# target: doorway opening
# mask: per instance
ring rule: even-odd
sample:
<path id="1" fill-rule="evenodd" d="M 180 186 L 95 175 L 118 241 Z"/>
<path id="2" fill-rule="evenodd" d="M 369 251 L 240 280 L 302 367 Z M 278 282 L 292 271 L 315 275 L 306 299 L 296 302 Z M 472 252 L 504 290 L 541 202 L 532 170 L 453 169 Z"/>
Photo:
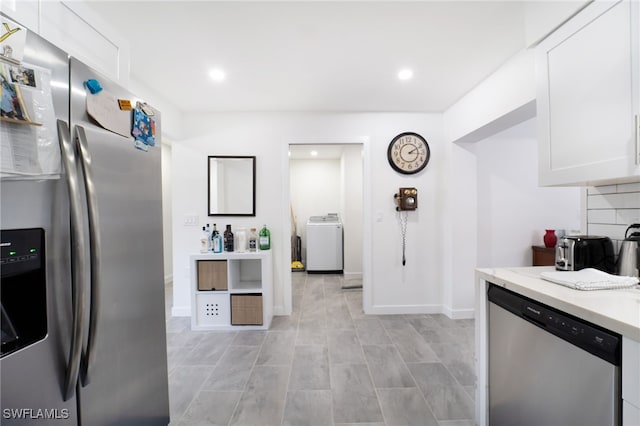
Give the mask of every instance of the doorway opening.
<path id="1" fill-rule="evenodd" d="M 358 314 L 363 313 L 363 277 L 364 171 L 363 143 L 345 144 L 290 144 L 288 153 L 289 163 L 289 198 L 291 214 L 292 245 L 291 256 L 292 265 L 291 286 L 292 305 L 294 313 L 304 301 L 305 286 L 308 294 L 313 290 L 318 297 L 321 285 L 326 300 L 336 304 L 346 303 L 349 310 Z M 327 240 L 329 227 L 334 234 L 336 227 L 341 227 L 342 241 L 337 241 L 340 236 L 328 237 L 329 245 L 320 245 L 317 235 L 323 235 L 322 240 Z M 338 224 L 319 230 L 316 224 L 324 219 Z M 344 298 L 325 296 L 343 293 Z M 328 312 L 337 308 L 327 305 Z"/>

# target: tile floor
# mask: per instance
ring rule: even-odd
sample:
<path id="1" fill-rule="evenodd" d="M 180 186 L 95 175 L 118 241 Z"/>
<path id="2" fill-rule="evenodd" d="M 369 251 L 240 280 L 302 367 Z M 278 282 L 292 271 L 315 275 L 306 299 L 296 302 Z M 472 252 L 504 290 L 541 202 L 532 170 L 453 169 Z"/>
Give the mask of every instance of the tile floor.
<path id="1" fill-rule="evenodd" d="M 473 366 L 474 320 L 451 320 L 443 315 L 407 315 L 373 316 L 362 313 L 362 290 L 342 290 L 343 277 L 336 275 L 310 275 L 296 271 L 293 276 L 293 315 L 275 317 L 269 331 L 194 332 L 190 330 L 190 318 L 167 317 L 167 343 L 168 347 L 171 426 L 214 425 L 293 426 L 316 425 L 338 426 L 355 425 L 472 426 L 475 376 Z M 171 302 L 170 287 L 167 293 L 168 307 Z"/>

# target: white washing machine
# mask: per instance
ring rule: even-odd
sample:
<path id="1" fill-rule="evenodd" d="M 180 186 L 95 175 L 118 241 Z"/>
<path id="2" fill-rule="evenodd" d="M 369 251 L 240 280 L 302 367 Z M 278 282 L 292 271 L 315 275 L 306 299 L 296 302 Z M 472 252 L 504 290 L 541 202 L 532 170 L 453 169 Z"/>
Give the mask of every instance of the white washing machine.
<path id="1" fill-rule="evenodd" d="M 307 272 L 343 273 L 343 226 L 341 221 L 337 214 L 329 214 L 324 216 L 311 216 L 308 221 L 306 227 L 306 268 Z"/>

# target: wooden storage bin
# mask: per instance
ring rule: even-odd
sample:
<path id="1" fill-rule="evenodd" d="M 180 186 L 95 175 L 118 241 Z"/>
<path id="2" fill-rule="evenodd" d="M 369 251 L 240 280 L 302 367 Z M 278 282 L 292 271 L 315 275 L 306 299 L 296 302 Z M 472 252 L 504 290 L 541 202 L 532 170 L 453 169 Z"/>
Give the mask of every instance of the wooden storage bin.
<path id="1" fill-rule="evenodd" d="M 227 260 L 200 260 L 197 262 L 198 266 L 197 276 L 198 286 L 198 290 L 203 291 L 213 290 L 220 291 L 225 291 L 228 289 L 227 278 Z"/>
<path id="2" fill-rule="evenodd" d="M 263 311 L 262 294 L 231 294 L 231 325 L 263 325 Z"/>

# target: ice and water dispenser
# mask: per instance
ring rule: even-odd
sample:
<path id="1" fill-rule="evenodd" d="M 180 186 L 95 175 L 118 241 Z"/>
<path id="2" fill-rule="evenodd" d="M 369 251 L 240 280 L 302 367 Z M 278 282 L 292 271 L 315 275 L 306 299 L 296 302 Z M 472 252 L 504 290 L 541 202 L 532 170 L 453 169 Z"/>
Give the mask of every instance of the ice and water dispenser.
<path id="1" fill-rule="evenodd" d="M 0 245 L 1 257 L 0 262 L 1 286 L 1 351 L 0 358 L 5 356 L 45 338 L 47 333 L 45 247 L 44 229 L 32 229 L 0 230 Z"/>

